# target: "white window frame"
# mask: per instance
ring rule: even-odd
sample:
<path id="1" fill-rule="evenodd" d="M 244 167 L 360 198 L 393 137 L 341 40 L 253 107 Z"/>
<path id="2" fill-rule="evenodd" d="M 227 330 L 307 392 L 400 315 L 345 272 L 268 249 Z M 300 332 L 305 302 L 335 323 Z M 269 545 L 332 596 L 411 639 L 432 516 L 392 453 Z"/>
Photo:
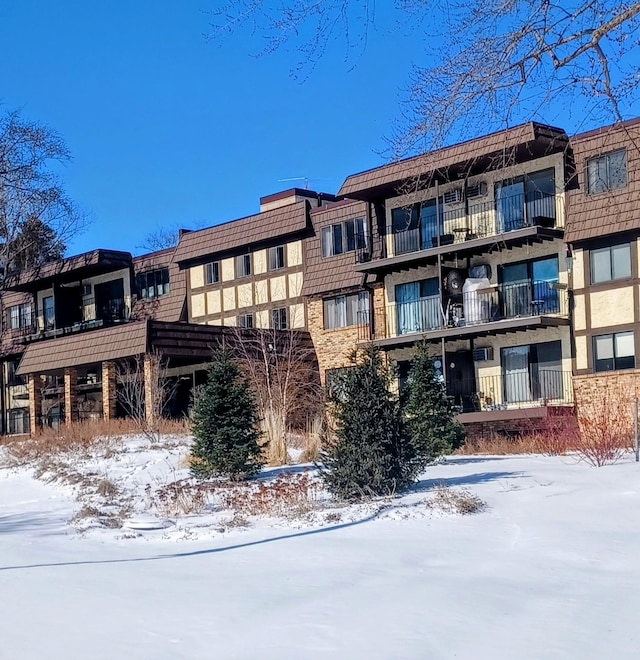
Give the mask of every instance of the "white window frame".
<path id="1" fill-rule="evenodd" d="M 220 262 L 218 261 L 206 263 L 205 266 L 205 283 L 208 285 L 219 283 L 220 279 Z"/>

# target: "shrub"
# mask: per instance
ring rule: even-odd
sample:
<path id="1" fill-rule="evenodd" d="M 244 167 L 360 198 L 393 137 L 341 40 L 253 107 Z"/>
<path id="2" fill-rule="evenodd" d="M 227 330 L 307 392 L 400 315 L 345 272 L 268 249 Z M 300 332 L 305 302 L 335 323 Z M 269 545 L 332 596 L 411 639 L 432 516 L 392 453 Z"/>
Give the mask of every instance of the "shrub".
<path id="1" fill-rule="evenodd" d="M 238 480 L 256 474 L 261 468 L 263 463 L 257 406 L 248 382 L 241 374 L 228 349 L 222 347 L 216 354 L 209 367 L 207 383 L 202 387 L 194 406 L 191 423 L 195 440 L 192 450 L 193 461 L 191 469 L 194 476 L 202 478 L 216 475 L 225 476 Z"/>
<path id="2" fill-rule="evenodd" d="M 579 438 L 576 450 L 579 457 L 593 466 L 597 467 L 616 462 L 633 443 L 633 415 L 630 398 L 613 385 L 606 385 L 599 393 L 598 398 L 580 405 L 578 413 Z"/>
<path id="3" fill-rule="evenodd" d="M 457 412 L 446 392 L 445 384 L 438 375 L 435 368 L 426 343 L 422 342 L 417 345 L 410 369 L 405 402 L 403 406 L 403 412 L 413 455 L 410 464 L 410 471 L 417 476 L 430 463 L 440 456 L 448 454 L 457 449 L 463 444 L 465 435 L 462 425 L 456 420 Z"/>
<path id="4" fill-rule="evenodd" d="M 337 375 L 331 396 L 335 426 L 335 437 L 320 455 L 324 464 L 323 477 L 330 492 L 343 499 L 350 500 L 373 496 L 388 495 L 405 486 L 412 480 L 407 474 L 407 467 L 414 458 L 403 431 L 398 401 L 389 391 L 390 374 L 382 361 L 379 351 L 370 345 L 364 352 L 359 362 Z"/>

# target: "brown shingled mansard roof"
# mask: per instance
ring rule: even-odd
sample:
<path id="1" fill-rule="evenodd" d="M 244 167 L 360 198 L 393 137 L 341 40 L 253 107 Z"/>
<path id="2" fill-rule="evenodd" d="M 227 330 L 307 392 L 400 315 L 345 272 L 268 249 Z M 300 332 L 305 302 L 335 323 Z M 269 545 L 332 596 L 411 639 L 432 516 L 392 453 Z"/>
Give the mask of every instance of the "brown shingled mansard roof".
<path id="1" fill-rule="evenodd" d="M 179 264 L 200 259 L 216 253 L 228 252 L 245 246 L 296 233 L 305 230 L 308 226 L 308 201 L 304 200 L 202 230 L 192 231 L 183 234 L 174 255 L 174 261 Z"/>
<path id="2" fill-rule="evenodd" d="M 619 123 L 576 135 L 570 139 L 575 167 L 575 177 L 568 187 L 567 196 L 567 218 L 565 234 L 565 241 L 569 243 L 577 243 L 624 232 L 640 230 L 640 117 L 629 121 Z M 625 187 L 589 195 L 587 188 L 587 163 L 589 159 L 620 149 L 626 149 L 627 182 Z"/>
<path id="3" fill-rule="evenodd" d="M 561 129 L 533 122 L 529 122 L 521 125 L 424 154 L 395 162 L 347 177 L 337 195 L 359 199 L 369 199 L 376 193 L 384 193 L 402 181 L 437 171 L 445 171 L 456 166 L 468 167 L 471 163 L 490 159 L 501 153 L 515 149 L 518 160 L 524 160 L 564 148 L 568 140 L 565 132 Z"/>

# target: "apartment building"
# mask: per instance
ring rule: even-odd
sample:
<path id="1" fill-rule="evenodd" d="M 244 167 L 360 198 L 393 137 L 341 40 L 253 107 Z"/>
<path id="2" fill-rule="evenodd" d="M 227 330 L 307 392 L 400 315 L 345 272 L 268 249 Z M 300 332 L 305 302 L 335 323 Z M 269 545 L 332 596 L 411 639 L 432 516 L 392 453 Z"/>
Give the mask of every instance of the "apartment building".
<path id="1" fill-rule="evenodd" d="M 640 345 L 640 218 L 637 207 L 640 119 L 569 138 L 561 128 L 530 123 L 347 177 L 337 196 L 295 188 L 261 198 L 258 214 L 197 231 L 182 231 L 177 248 L 133 258 L 128 252 L 97 250 L 50 264 L 6 282 L 1 296 L 3 329 L 0 339 L 0 399 L 3 433 L 23 433 L 39 425 L 118 415 L 116 364 L 159 352 L 170 360 L 169 375 L 178 381 L 175 414 L 185 412 L 191 388 L 201 380 L 212 349 L 231 329 L 295 331 L 313 342 L 321 379 L 329 386 L 333 371 L 350 366 L 353 349 L 373 341 L 397 368 L 402 388 L 416 341 L 428 341 L 441 376 L 460 411 L 460 419 L 472 434 L 516 431 L 574 407 L 574 384 L 577 404 L 594 396 L 606 382 L 615 382 L 638 394 L 636 360 Z"/>
<path id="2" fill-rule="evenodd" d="M 640 192 L 639 155 L 640 120 L 636 119 L 574 136 L 571 141 L 575 172 L 568 188 L 568 218 L 566 240 L 572 250 L 572 289 L 574 302 L 572 316 L 575 349 L 574 356 L 575 390 L 578 404 L 582 405 L 604 394 L 608 386 L 614 386 L 619 395 L 634 396 L 640 395 L 638 363 L 640 352 Z"/>
<path id="3" fill-rule="evenodd" d="M 202 230 L 182 233 L 172 261 L 186 274 L 187 318 L 192 323 L 265 329 L 303 329 L 307 327 L 307 316 L 303 290 L 305 267 L 304 242 L 313 235 L 310 213 L 311 209 L 333 200 L 333 196 L 323 195 L 307 190 L 293 189 L 261 198 L 260 213 Z"/>
<path id="4" fill-rule="evenodd" d="M 124 414 L 118 408 L 116 372 L 119 363 L 159 352 L 171 359 L 170 376 L 179 377 L 186 366 L 206 361 L 217 338 L 213 330 L 184 323 L 186 306 L 184 276 L 172 261 L 173 249 L 133 258 L 127 251 L 96 250 L 49 264 L 6 281 L 2 297 L 3 326 L 0 362 L 2 433 L 27 433 L 38 427 L 101 417 L 109 418 Z M 176 388 L 174 405 L 186 409 L 190 380 Z"/>
<path id="5" fill-rule="evenodd" d="M 564 241 L 567 136 L 561 129 L 532 123 L 348 177 L 338 194 L 364 203 L 370 238 L 354 258 L 354 271 L 365 276 L 364 285 L 373 291 L 368 324 L 360 329 L 360 339 L 378 344 L 398 367 L 401 382 L 406 377 L 413 345 L 422 339 L 430 343 L 447 390 L 461 410 L 460 419 L 476 431 L 517 428 L 519 420 L 544 417 L 572 403 L 571 358 L 568 295 L 568 263 Z"/>

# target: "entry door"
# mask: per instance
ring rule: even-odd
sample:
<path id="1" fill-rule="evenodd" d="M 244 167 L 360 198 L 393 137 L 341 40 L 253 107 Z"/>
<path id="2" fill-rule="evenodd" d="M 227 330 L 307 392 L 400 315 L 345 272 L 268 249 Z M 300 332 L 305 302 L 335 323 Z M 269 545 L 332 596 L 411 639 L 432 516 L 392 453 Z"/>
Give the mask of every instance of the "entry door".
<path id="1" fill-rule="evenodd" d="M 446 355 L 447 392 L 454 400 L 455 405 L 459 406 L 463 412 L 469 412 L 475 410 L 475 395 L 476 391 L 475 378 L 475 370 L 471 351 L 463 350 L 465 351 L 447 352 Z"/>

